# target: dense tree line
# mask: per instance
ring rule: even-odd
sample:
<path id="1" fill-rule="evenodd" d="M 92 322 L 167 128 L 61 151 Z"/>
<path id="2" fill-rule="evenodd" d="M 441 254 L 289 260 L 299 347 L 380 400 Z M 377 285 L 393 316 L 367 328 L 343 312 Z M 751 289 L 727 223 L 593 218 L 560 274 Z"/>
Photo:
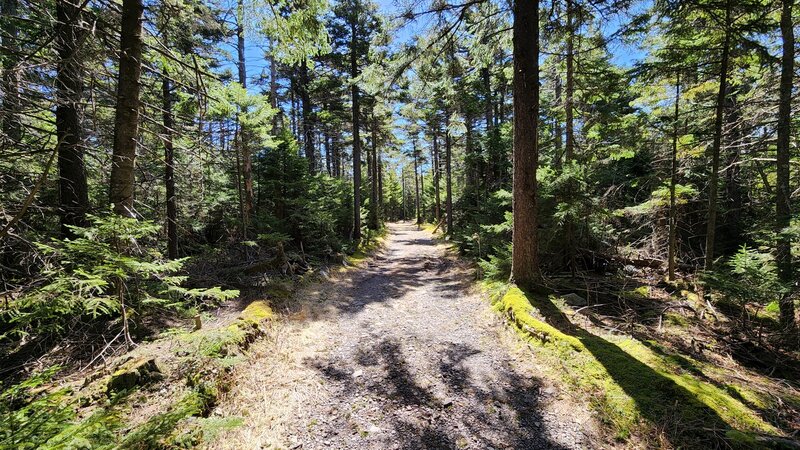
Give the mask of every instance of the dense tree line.
<path id="1" fill-rule="evenodd" d="M 553 276 L 601 270 L 613 263 L 660 270 L 668 281 L 701 281 L 707 293 L 748 291 L 741 271 L 755 271 L 752 280 L 766 297 L 747 300 L 777 308 L 783 330 L 796 329 L 796 226 L 793 206 L 798 182 L 794 110 L 796 9 L 790 0 L 719 0 L 658 2 L 557 0 L 540 3 L 475 2 L 414 4 L 395 17 L 385 17 L 367 0 L 318 1 L 201 0 L 47 1 L 3 0 L 2 5 L 2 84 L 0 180 L 3 293 L 12 302 L 3 309 L 4 332 L 18 337 L 38 325 L 36 316 L 48 302 L 21 302 L 48 282 L 53 263 L 70 272 L 70 255 L 52 260 L 51 238 L 61 250 L 79 238 L 95 236 L 114 216 L 155 225 L 153 236 L 134 243 L 108 237 L 120 254 L 151 254 L 165 262 L 250 242 L 280 253 L 289 247 L 316 261 L 332 260 L 374 237 L 386 220 L 408 219 L 435 223 L 467 254 L 477 258 L 485 276 L 511 280 L 533 289 L 547 286 Z M 124 315 L 120 275 L 108 275 L 94 292 L 107 295 L 115 289 Z M 405 43 L 392 41 L 402 29 L 424 30 Z"/>

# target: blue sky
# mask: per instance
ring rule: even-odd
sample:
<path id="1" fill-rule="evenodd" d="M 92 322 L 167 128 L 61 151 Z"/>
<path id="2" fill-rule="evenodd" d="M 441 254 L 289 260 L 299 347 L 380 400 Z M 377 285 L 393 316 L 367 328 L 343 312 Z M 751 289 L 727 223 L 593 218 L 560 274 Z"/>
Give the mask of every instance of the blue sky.
<path id="1" fill-rule="evenodd" d="M 263 50 L 264 42 L 251 34 L 246 40 L 246 49 L 245 53 L 249 90 L 254 93 L 262 89 L 254 85 L 253 80 L 257 79 L 262 73 L 267 73 L 269 66 L 264 57 Z M 629 68 L 646 54 L 639 46 L 626 44 L 617 40 L 609 45 L 609 50 L 613 55 L 612 59 L 614 63 Z M 414 35 L 423 31 L 429 25 L 424 18 L 397 31 L 395 35 L 395 45 L 410 41 Z M 396 4 L 397 0 L 374 0 L 377 4 L 380 12 L 390 18 L 396 17 L 401 9 Z M 604 32 L 608 35 L 614 33 L 619 27 L 623 25 L 627 18 L 623 17 L 614 17 L 606 24 Z M 234 59 L 236 54 L 235 48 L 228 44 L 228 50 L 231 55 L 231 60 L 227 61 L 224 67 L 230 68 L 235 75 L 236 71 Z M 647 8 L 651 5 L 651 0 L 644 0 L 637 3 L 633 12 L 640 12 Z"/>

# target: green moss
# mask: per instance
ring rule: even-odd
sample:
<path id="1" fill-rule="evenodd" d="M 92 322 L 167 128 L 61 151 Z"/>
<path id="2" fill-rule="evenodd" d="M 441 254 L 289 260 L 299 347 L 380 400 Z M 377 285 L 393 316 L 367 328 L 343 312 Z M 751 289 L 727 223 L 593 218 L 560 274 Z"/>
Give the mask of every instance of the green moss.
<path id="1" fill-rule="evenodd" d="M 250 343 L 261 333 L 259 323 L 274 318 L 274 313 L 266 300 L 257 300 L 249 304 L 240 314 L 239 319 L 226 327 L 203 329 L 190 333 L 179 335 L 180 339 L 196 346 L 196 353 L 204 356 L 224 359 L 230 356 L 232 347 L 245 347 Z"/>
<path id="2" fill-rule="evenodd" d="M 181 336 L 181 339 L 188 343 L 196 346 L 196 353 L 209 357 L 227 357 L 229 352 L 228 347 L 241 344 L 246 338 L 246 333 L 237 322 L 227 327 L 199 331 Z"/>
<path id="3" fill-rule="evenodd" d="M 642 299 L 649 298 L 650 294 L 650 290 L 648 286 L 644 285 L 632 290 L 626 291 L 623 294 L 623 296 L 628 298 L 635 299 Z"/>
<path id="4" fill-rule="evenodd" d="M 685 317 L 679 314 L 673 313 L 667 313 L 663 316 L 669 324 L 677 326 L 687 326 L 688 322 Z"/>
<path id="5" fill-rule="evenodd" d="M 257 323 L 274 317 L 274 313 L 267 301 L 261 300 L 251 302 L 240 314 L 240 320 L 253 323 Z"/>
<path id="6" fill-rule="evenodd" d="M 360 244 L 351 255 L 346 256 L 346 263 L 353 266 L 359 266 L 371 256 L 377 250 L 383 246 L 386 233 L 386 229 L 381 229 L 374 238 L 368 241 L 365 241 Z"/>
<path id="7" fill-rule="evenodd" d="M 351 265 L 357 266 L 363 263 L 367 259 L 369 255 L 362 250 L 360 249 L 347 257 L 347 262 Z"/>
<path id="8" fill-rule="evenodd" d="M 132 360 L 124 364 L 120 367 L 108 378 L 106 391 L 109 396 L 155 381 L 162 379 L 163 375 L 154 358 L 141 357 Z"/>
<path id="9" fill-rule="evenodd" d="M 702 299 L 699 294 L 696 293 L 688 290 L 681 290 L 681 296 L 685 298 L 690 302 L 696 305 L 698 305 L 702 304 Z"/>
<path id="10" fill-rule="evenodd" d="M 735 429 L 745 433 L 751 432 L 779 434 L 776 429 L 724 389 L 697 378 L 702 372 L 694 361 L 666 353 L 655 343 L 643 343 L 631 338 L 613 336 L 600 337 L 571 324 L 555 305 L 545 298 L 530 301 L 530 297 L 516 287 L 511 287 L 494 307 L 507 314 L 521 335 L 562 365 L 559 369 L 571 385 L 592 394 L 592 404 L 603 421 L 609 424 L 618 438 L 625 439 L 638 429 L 653 432 L 658 428 L 662 430 L 675 429 L 667 438 L 677 442 L 687 439 L 714 439 L 700 429 L 677 431 L 683 424 L 695 424 L 707 428 Z"/>
<path id="11" fill-rule="evenodd" d="M 554 327 L 540 320 L 534 318 L 534 314 L 540 315 L 531 304 L 526 295 L 517 287 L 513 287 L 503 296 L 501 304 L 502 310 L 514 320 L 517 326 L 545 342 L 560 347 L 567 345 L 579 352 L 585 349 L 578 338 L 563 333 Z"/>
<path id="12" fill-rule="evenodd" d="M 430 223 L 424 223 L 420 225 L 422 229 L 430 233 L 435 233 L 433 232 L 438 231 L 437 228 L 436 224 Z"/>
<path id="13" fill-rule="evenodd" d="M 117 448 L 122 449 L 169 448 L 168 444 L 175 439 L 174 433 L 180 423 L 189 417 L 198 415 L 209 409 L 216 398 L 211 398 L 209 393 L 201 388 L 189 392 L 165 412 L 152 417 L 146 422 L 127 434 Z"/>

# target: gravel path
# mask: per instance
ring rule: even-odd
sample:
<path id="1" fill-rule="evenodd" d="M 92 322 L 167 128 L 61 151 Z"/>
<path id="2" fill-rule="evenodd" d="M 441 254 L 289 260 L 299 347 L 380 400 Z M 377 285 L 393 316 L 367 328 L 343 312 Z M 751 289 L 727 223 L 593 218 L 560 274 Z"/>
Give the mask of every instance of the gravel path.
<path id="1" fill-rule="evenodd" d="M 386 247 L 371 263 L 336 281 L 311 288 L 302 297 L 313 306 L 299 314 L 301 320 L 275 334 L 275 338 L 254 351 L 253 360 L 236 377 L 233 389 L 216 414 L 244 416 L 245 426 L 225 434 L 216 447 L 225 448 L 267 448 L 340 449 L 379 449 L 462 448 L 487 449 L 592 448 L 594 429 L 586 411 L 552 385 L 537 378 L 530 352 L 510 349 L 508 333 L 480 294 L 473 291 L 470 272 L 427 232 L 407 223 L 391 224 Z"/>

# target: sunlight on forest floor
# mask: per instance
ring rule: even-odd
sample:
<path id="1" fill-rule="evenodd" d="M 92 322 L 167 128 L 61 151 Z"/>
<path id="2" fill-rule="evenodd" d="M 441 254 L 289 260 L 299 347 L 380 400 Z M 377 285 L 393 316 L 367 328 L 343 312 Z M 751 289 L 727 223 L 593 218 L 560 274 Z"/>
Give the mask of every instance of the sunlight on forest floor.
<path id="1" fill-rule="evenodd" d="M 755 445 L 759 435 L 780 435 L 779 431 L 760 417 L 774 401 L 769 394 L 755 391 L 748 386 L 751 380 L 740 377 L 729 377 L 712 367 L 688 357 L 673 353 L 652 340 L 640 341 L 630 337 L 605 335 L 576 326 L 551 299 L 540 295 L 530 295 L 515 287 L 511 287 L 502 295 L 496 296 L 495 308 L 505 313 L 522 336 L 532 345 L 537 357 L 548 358 L 554 375 L 562 377 L 577 389 L 588 393 L 601 419 L 611 425 L 619 439 L 626 439 L 633 434 L 653 434 L 662 440 L 661 446 L 706 442 L 710 445 L 717 445 L 724 439 L 739 445 Z"/>

